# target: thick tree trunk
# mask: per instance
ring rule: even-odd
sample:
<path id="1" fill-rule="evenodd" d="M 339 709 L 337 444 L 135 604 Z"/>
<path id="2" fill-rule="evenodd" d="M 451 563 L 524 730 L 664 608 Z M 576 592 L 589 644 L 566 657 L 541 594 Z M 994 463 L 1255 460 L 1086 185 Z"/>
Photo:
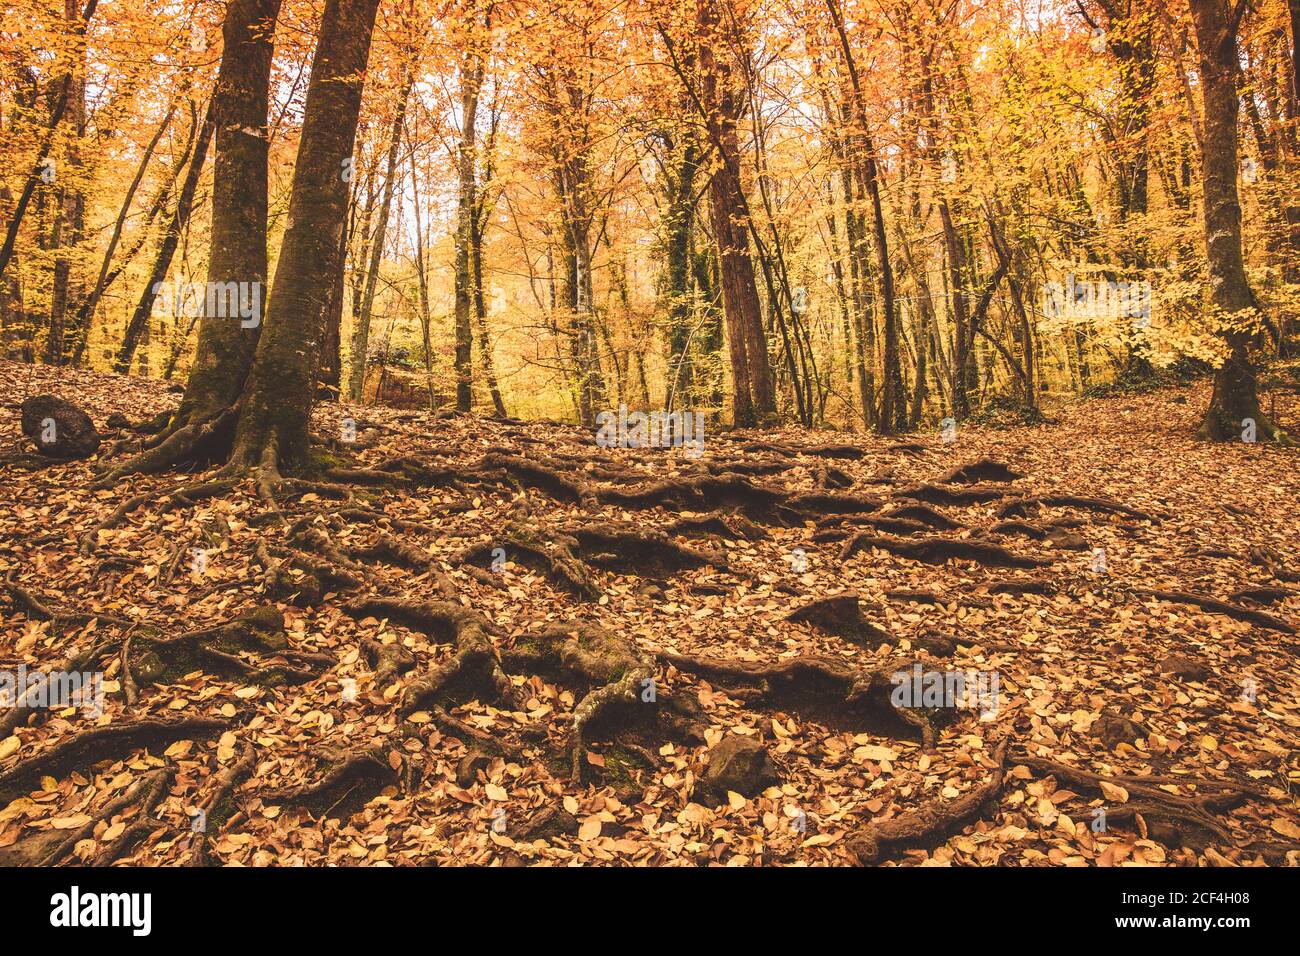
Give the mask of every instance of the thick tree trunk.
<path id="1" fill-rule="evenodd" d="M 1256 374 L 1249 355 L 1250 330 L 1239 327 L 1256 306 L 1244 270 L 1241 236 L 1241 210 L 1237 191 L 1238 149 L 1237 120 L 1239 105 L 1235 79 L 1238 64 L 1237 23 L 1225 0 L 1191 0 L 1190 5 L 1198 42 L 1203 100 L 1204 123 L 1202 164 L 1207 266 L 1210 284 L 1210 303 L 1221 322 L 1235 326 L 1222 334 L 1229 354 L 1215 374 L 1213 396 L 1197 435 L 1213 441 L 1256 439 L 1286 440 L 1286 436 L 1264 416 L 1258 401 Z"/>
<path id="2" fill-rule="evenodd" d="M 220 289 L 224 302 L 215 315 L 205 313 L 200 323 L 197 350 L 177 420 L 202 420 L 234 405 L 242 391 L 260 337 L 267 278 L 268 152 L 267 127 L 270 70 L 273 56 L 274 30 L 282 0 L 231 0 L 223 29 L 224 50 L 214 97 L 216 159 L 213 183 L 211 239 L 207 280 L 209 289 Z M 240 301 L 255 303 L 256 320 L 241 318 Z M 205 306 L 214 301 L 214 296 L 205 296 Z M 243 288 L 231 295 L 229 288 Z"/>
<path id="3" fill-rule="evenodd" d="M 337 266 L 340 236 L 346 218 L 348 189 L 344 176 L 346 160 L 352 155 L 378 0 L 327 0 L 305 105 L 303 126 L 291 192 L 289 225 L 282 244 L 263 331 L 243 394 L 231 467 L 302 468 L 308 458 L 308 429 L 323 333 L 323 298 L 327 292 L 318 279 L 319 274 L 331 275 Z"/>

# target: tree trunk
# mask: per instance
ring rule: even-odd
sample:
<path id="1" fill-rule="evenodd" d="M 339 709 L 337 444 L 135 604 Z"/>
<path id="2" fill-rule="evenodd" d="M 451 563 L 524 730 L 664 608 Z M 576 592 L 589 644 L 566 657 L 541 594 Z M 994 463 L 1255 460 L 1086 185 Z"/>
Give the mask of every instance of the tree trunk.
<path id="1" fill-rule="evenodd" d="M 177 206 L 166 232 L 140 299 L 127 327 L 122 344 L 114 364 L 114 370 L 120 374 L 128 373 L 143 331 L 152 314 L 159 288 L 166 278 L 177 246 L 190 216 L 195 193 L 215 126 L 216 96 L 209 104 L 202 128 L 196 141 L 183 186 L 177 200 Z"/>
<path id="2" fill-rule="evenodd" d="M 414 80 L 413 68 L 403 82 L 391 129 L 384 187 L 374 234 L 364 293 L 359 314 L 355 316 L 356 325 L 352 335 L 348 390 L 348 400 L 357 403 L 363 401 L 371 319 L 379 272 L 385 245 L 386 232 L 396 180 L 398 159 L 409 96 Z"/>
<path id="3" fill-rule="evenodd" d="M 755 276 L 748 240 L 749 211 L 740 176 L 740 151 L 737 122 L 742 106 L 733 87 L 732 67 L 725 57 L 716 55 L 710 40 L 717 35 L 721 17 L 712 0 L 703 0 L 698 9 L 698 21 L 705 40 L 700 45 L 698 59 L 702 76 L 703 107 L 711 141 L 719 156 L 719 163 L 710 182 L 710 214 L 719 254 L 724 313 L 733 379 L 733 426 L 750 427 L 775 414 L 775 402 Z M 718 49 L 727 50 L 727 45 L 719 42 Z"/>
<path id="4" fill-rule="evenodd" d="M 324 289 L 317 276 L 337 269 L 340 235 L 347 214 L 348 188 L 342 172 L 353 150 L 378 0 L 327 0 L 304 109 L 304 120 L 291 192 L 289 225 L 284 238 L 267 309 L 266 323 L 243 395 L 231 463 L 234 469 L 259 466 L 266 471 L 303 468 L 308 458 L 308 429 L 321 345 Z"/>
<path id="5" fill-rule="evenodd" d="M 232 406 L 242 390 L 260 338 L 267 277 L 268 155 L 267 121 L 275 26 L 282 0 L 231 0 L 223 28 L 224 49 L 214 97 L 216 159 L 213 182 L 211 240 L 207 280 L 209 290 L 220 289 L 223 302 L 216 315 L 204 313 L 199 328 L 197 350 L 177 420 L 201 420 Z M 255 318 L 242 318 L 239 300 L 254 304 Z M 215 296 L 207 295 L 204 306 L 215 302 Z M 244 288 L 231 296 L 231 285 Z"/>
<path id="6" fill-rule="evenodd" d="M 24 186 L 6 228 L 4 241 L 0 246 L 0 277 L 4 274 L 14 255 L 18 232 L 37 184 L 42 180 L 44 165 L 58 128 L 75 93 L 78 82 L 82 85 L 82 94 L 84 98 L 84 78 L 79 81 L 73 69 L 62 77 L 60 93 L 54 104 L 49 117 L 46 134 L 41 145 L 36 163 L 24 182 Z M 78 44 L 84 39 L 86 28 L 97 7 L 98 0 L 89 0 L 73 28 Z"/>
<path id="7" fill-rule="evenodd" d="M 455 240 L 454 334 L 457 410 L 467 412 L 472 410 L 472 349 L 473 271 L 471 246 L 477 212 L 477 167 L 476 128 L 479 99 L 484 70 L 483 58 L 479 50 L 471 48 L 465 52 L 461 67 L 461 128 L 457 154 L 458 200 Z"/>
<path id="8" fill-rule="evenodd" d="M 1221 322 L 1235 326 L 1222 333 L 1229 354 L 1215 373 L 1212 399 L 1197 436 L 1214 441 L 1236 440 L 1247 436 L 1286 441 L 1286 435 L 1264 416 L 1258 401 L 1256 375 L 1249 354 L 1250 329 L 1240 328 L 1243 319 L 1252 314 L 1256 304 L 1244 270 L 1241 237 L 1241 210 L 1237 191 L 1238 150 L 1237 120 L 1239 104 L 1235 80 L 1238 63 L 1237 29 L 1239 17 L 1230 12 L 1225 0 L 1191 0 L 1190 5 L 1199 48 L 1204 120 L 1202 163 L 1207 266 L 1210 284 L 1210 302 Z"/>
<path id="9" fill-rule="evenodd" d="M 170 125 L 175 112 L 174 102 L 158 126 L 145 149 L 135 174 L 124 196 L 93 289 L 81 304 L 75 317 L 71 334 L 74 345 L 74 361 L 79 360 L 82 350 L 82 342 L 88 337 L 90 323 L 100 300 L 108 286 L 111 266 L 136 194 L 160 140 Z"/>
<path id="10" fill-rule="evenodd" d="M 471 263 L 473 282 L 475 320 L 476 318 L 480 354 L 485 378 L 495 413 L 500 418 L 508 417 L 495 372 L 487 324 L 487 313 L 483 282 L 482 260 L 483 240 L 483 229 L 488 216 L 476 211 L 474 226 L 471 237 Z"/>

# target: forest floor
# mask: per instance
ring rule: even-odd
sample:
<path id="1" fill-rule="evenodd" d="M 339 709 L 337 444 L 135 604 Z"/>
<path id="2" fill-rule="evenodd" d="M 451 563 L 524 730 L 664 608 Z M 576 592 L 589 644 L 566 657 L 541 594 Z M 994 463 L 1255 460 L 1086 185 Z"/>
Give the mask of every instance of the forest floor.
<path id="1" fill-rule="evenodd" d="M 1300 452 L 1247 443 L 1212 446 L 1192 439 L 1207 383 L 1052 408 L 1048 425 L 883 437 L 789 429 L 745 434 L 709 428 L 702 458 L 671 450 L 603 449 L 579 427 L 321 404 L 314 431 L 335 440 L 355 415 L 356 442 L 329 441 L 334 466 L 314 480 L 282 483 L 272 508 L 250 483 L 209 487 L 201 475 L 158 475 L 93 489 L 92 461 L 38 467 L 19 459 L 0 466 L 0 669 L 103 671 L 103 708 L 30 709 L 0 724 L 0 863 L 495 864 L 1300 865 Z M 20 448 L 17 404 L 47 391 L 83 406 L 110 443 L 140 437 L 105 424 L 115 412 L 136 425 L 179 399 L 159 382 L 3 363 L 4 454 Z M 897 674 L 963 674 L 979 699 L 896 702 Z M 1281 422 L 1300 422 L 1300 389 L 1275 393 Z"/>

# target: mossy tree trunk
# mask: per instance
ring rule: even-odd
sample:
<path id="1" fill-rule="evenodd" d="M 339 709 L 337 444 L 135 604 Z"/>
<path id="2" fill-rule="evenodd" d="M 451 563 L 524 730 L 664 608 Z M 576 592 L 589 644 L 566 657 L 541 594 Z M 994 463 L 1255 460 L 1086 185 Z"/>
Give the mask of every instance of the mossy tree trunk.
<path id="1" fill-rule="evenodd" d="M 339 266 L 339 242 L 347 211 L 349 161 L 353 150 L 378 0 L 327 0 L 305 105 L 303 126 L 291 192 L 289 224 L 283 241 L 267 309 L 266 321 L 243 393 L 231 467 L 278 466 L 292 470 L 305 466 L 308 449 L 308 425 L 314 397 L 314 385 L 324 333 L 323 309 L 329 278 Z"/>
<path id="2" fill-rule="evenodd" d="M 1213 395 L 1197 435 L 1212 441 L 1240 440 L 1244 437 L 1285 441 L 1287 436 L 1264 416 L 1258 400 L 1256 374 L 1249 355 L 1249 318 L 1254 314 L 1255 302 L 1247 281 L 1242 254 L 1241 211 L 1237 188 L 1239 103 L 1235 80 L 1238 61 L 1237 31 L 1246 5 L 1240 0 L 1231 9 L 1225 0 L 1191 0 L 1190 5 L 1199 49 L 1204 108 L 1204 130 L 1202 146 L 1203 191 L 1207 265 L 1210 284 L 1210 303 L 1227 330 L 1221 334 L 1230 353 L 1215 373 Z"/>
<path id="3" fill-rule="evenodd" d="M 216 160 L 213 184 L 211 240 L 207 279 L 210 288 L 229 289 L 231 284 L 247 284 L 248 293 L 257 290 L 256 321 L 240 319 L 239 302 L 228 299 L 218 314 L 204 314 L 200 324 L 196 355 L 176 421 L 203 420 L 235 405 L 243 388 L 260 338 L 267 277 L 268 155 L 267 120 L 275 24 L 282 0 L 232 0 L 223 27 L 224 50 L 214 95 Z M 249 298 L 236 292 L 234 299 Z"/>

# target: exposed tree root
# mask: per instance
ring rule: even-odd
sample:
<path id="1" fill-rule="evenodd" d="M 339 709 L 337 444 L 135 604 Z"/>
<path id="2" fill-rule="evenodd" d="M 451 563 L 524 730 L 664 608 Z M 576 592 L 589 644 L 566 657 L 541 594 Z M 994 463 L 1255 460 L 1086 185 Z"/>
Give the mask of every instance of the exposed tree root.
<path id="1" fill-rule="evenodd" d="M 884 513 L 884 517 L 905 519 L 919 522 L 939 530 L 958 530 L 965 526 L 945 514 L 925 504 L 915 504 L 903 506 L 894 506 Z"/>
<path id="2" fill-rule="evenodd" d="M 417 660 L 414 654 L 398 642 L 384 643 L 371 639 L 367 639 L 362 642 L 362 651 L 367 661 L 373 669 L 377 686 L 382 687 L 386 686 L 416 666 Z"/>
<path id="3" fill-rule="evenodd" d="M 871 646 L 890 639 L 889 633 L 880 626 L 866 620 L 862 613 L 859 596 L 856 592 L 848 592 L 812 601 L 787 615 L 786 620 L 792 622 L 806 622 L 826 633 L 833 635 L 858 646 Z"/>
<path id="4" fill-rule="evenodd" d="M 256 766 L 255 752 L 252 747 L 245 745 L 238 759 L 216 775 L 211 789 L 199 809 L 202 813 L 202 826 L 196 829 L 188 860 L 190 866 L 210 866 L 209 850 L 212 833 L 218 833 L 234 814 L 235 792 L 244 780 L 252 774 Z"/>
<path id="5" fill-rule="evenodd" d="M 428 568 L 431 564 L 430 556 L 419 548 L 401 539 L 382 533 L 377 533 L 366 545 L 347 547 L 346 554 L 351 558 L 361 560 L 377 560 L 405 568 L 419 570 Z"/>
<path id="6" fill-rule="evenodd" d="M 572 480 L 558 471 L 531 459 L 503 454 L 490 453 L 484 457 L 481 468 L 485 470 L 497 469 L 505 472 L 521 485 L 536 488 L 559 500 L 580 503 L 589 500 L 591 492 L 583 483 Z"/>
<path id="7" fill-rule="evenodd" d="M 840 560 L 846 560 L 858 552 L 871 548 L 875 548 L 917 561 L 934 564 L 942 564 L 951 559 L 970 560 L 988 567 L 1033 568 L 1045 566 L 1052 562 L 1048 559 L 1017 554 L 995 544 L 974 539 L 952 539 L 937 537 L 918 539 L 902 539 L 875 535 L 867 532 L 860 532 L 847 541 L 840 553 Z"/>
<path id="8" fill-rule="evenodd" d="M 1002 503 L 997 510 L 998 517 L 1009 518 L 1022 516 L 1035 511 L 1040 504 L 1052 507 L 1072 507 L 1096 512 L 1118 514 L 1136 519 L 1158 524 L 1160 519 L 1150 514 L 1109 499 L 1072 495 L 1044 495 L 1018 498 Z"/>
<path id="9" fill-rule="evenodd" d="M 292 559 L 281 561 L 273 557 L 265 541 L 258 541 L 255 552 L 258 562 L 264 568 L 263 589 L 267 596 L 275 600 L 283 600 L 309 607 L 319 603 L 324 593 L 324 584 L 315 574 L 304 570 L 301 561 L 297 566 L 303 576 L 297 579 L 286 569 L 285 564 L 293 565 Z"/>
<path id="10" fill-rule="evenodd" d="M 511 522 L 497 539 L 475 545 L 464 550 L 459 556 L 459 562 L 483 569 L 499 570 L 505 562 L 517 561 L 545 575 L 552 583 L 584 600 L 598 600 L 603 593 L 592 571 L 585 561 L 574 554 L 575 540 L 564 535 L 558 535 L 545 542 L 523 523 Z"/>
<path id="11" fill-rule="evenodd" d="M 159 490 L 135 495 L 120 504 L 108 517 L 82 536 L 78 547 L 83 554 L 91 554 L 97 544 L 99 532 L 116 528 L 132 513 L 144 505 L 159 498 L 163 499 L 159 508 L 161 514 L 230 492 L 238 482 L 234 479 L 222 479 L 187 484 L 169 493 Z"/>
<path id="12" fill-rule="evenodd" d="M 935 845 L 982 813 L 985 807 L 1000 796 L 1004 786 L 1008 739 L 1004 738 L 998 745 L 993 756 L 995 766 L 989 781 L 961 797 L 948 801 L 934 801 L 913 811 L 880 823 L 873 824 L 848 838 L 846 847 L 859 865 L 873 865 L 883 857 L 911 847 Z"/>
<path id="13" fill-rule="evenodd" d="M 1276 550 L 1267 547 L 1256 546 L 1249 548 L 1249 554 L 1253 564 L 1266 568 L 1276 580 L 1288 583 L 1300 583 L 1300 572 L 1290 570 L 1288 563 Z"/>
<path id="14" fill-rule="evenodd" d="M 848 460 L 856 460 L 866 457 L 866 450 L 858 446 L 846 444 L 792 445 L 761 441 L 752 441 L 743 445 L 742 450 L 748 452 L 771 452 L 787 456 L 796 456 L 803 455 L 815 457 Z"/>
<path id="15" fill-rule="evenodd" d="M 68 623 L 87 623 L 92 620 L 99 620 L 122 627 L 130 627 L 135 622 L 103 612 L 61 608 L 53 606 L 47 598 L 41 597 L 17 584 L 12 576 L 1 585 L 9 594 L 15 611 L 26 613 L 30 618 L 47 620 L 58 626 Z"/>
<path id="16" fill-rule="evenodd" d="M 124 653 L 125 671 L 133 682 L 169 683 L 197 670 L 236 676 L 242 680 L 267 686 L 307 683 L 320 675 L 314 671 L 285 665 L 251 664 L 237 656 L 241 651 L 273 656 L 288 650 L 288 643 L 283 630 L 283 616 L 273 607 L 262 607 L 244 613 L 224 624 L 167 638 L 157 638 L 143 632 L 133 635 L 128 652 Z"/>
<path id="17" fill-rule="evenodd" d="M 133 786 L 132 790 L 140 788 L 131 802 L 139 808 L 135 817 L 118 836 L 105 846 L 94 859 L 93 865 L 97 867 L 109 866 L 115 861 L 128 853 L 151 834 L 160 830 L 172 830 L 171 825 L 152 816 L 158 804 L 165 797 L 175 775 L 175 767 L 170 765 L 153 772 Z M 107 820 L 111 818 L 111 814 L 104 814 L 102 819 Z"/>
<path id="18" fill-rule="evenodd" d="M 715 511 L 706 514 L 681 517 L 667 527 L 666 533 L 686 536 L 705 535 L 714 535 L 733 540 L 744 540 L 755 541 L 767 539 L 770 535 L 766 530 L 741 515 L 736 514 L 730 515 Z"/>
<path id="19" fill-rule="evenodd" d="M 953 469 L 938 479 L 939 483 L 948 484 L 954 483 L 967 484 L 986 482 L 1008 483 L 1021 479 L 1024 475 L 1011 469 L 1004 463 L 988 458 L 984 458 L 979 460 Z"/>
<path id="20" fill-rule="evenodd" d="M 867 730 L 887 736 L 904 737 L 919 731 L 924 747 L 933 747 L 939 724 L 956 718 L 952 709 L 895 707 L 892 696 L 897 683 L 896 675 L 908 673 L 913 661 L 874 670 L 858 669 L 839 659 L 814 656 L 801 656 L 771 664 L 740 662 L 664 653 L 659 655 L 660 661 L 733 689 L 748 702 L 791 711 L 835 729 Z"/>
<path id="21" fill-rule="evenodd" d="M 145 444 L 145 451 L 107 470 L 102 477 L 92 484 L 93 488 L 110 488 L 123 478 L 140 474 L 156 474 L 185 464 L 204 463 L 220 459 L 229 448 L 238 414 L 238 409 L 226 409 L 215 414 L 182 424 L 174 420 Z"/>
<path id="22" fill-rule="evenodd" d="M 950 487 L 929 483 L 910 488 L 896 491 L 893 496 L 937 505 L 961 506 L 990 502 L 1007 496 L 1014 493 L 1014 488 L 998 485 L 977 485 L 958 487 Z"/>
<path id="23" fill-rule="evenodd" d="M 512 685 L 501 669 L 496 649 L 489 637 L 492 627 L 486 618 L 457 604 L 446 601 L 432 602 L 407 601 L 385 598 L 363 598 L 347 606 L 346 610 L 352 615 L 386 617 L 417 629 L 439 643 L 453 643 L 456 652 L 450 661 L 436 667 L 407 685 L 402 694 L 400 712 L 405 716 L 429 706 L 441 704 L 457 692 L 466 691 L 472 694 L 487 692 L 492 699 L 502 699 L 513 704 L 515 695 Z"/>
<path id="24" fill-rule="evenodd" d="M 905 603 L 912 603 L 942 607 L 949 604 L 958 603 L 970 607 L 991 608 L 992 604 L 988 601 L 965 594 L 952 594 L 941 596 L 931 591 L 907 589 L 892 589 L 885 592 L 889 600 Z"/>
<path id="25" fill-rule="evenodd" d="M 322 747 L 320 752 L 326 757 L 326 770 L 315 780 L 296 787 L 262 790 L 259 795 L 265 803 L 302 807 L 318 818 L 333 818 L 348 819 L 385 788 L 397 784 L 399 775 L 389 761 L 389 755 L 381 748 L 350 752 L 336 752 Z"/>
<path id="26" fill-rule="evenodd" d="M 113 651 L 122 639 L 109 637 L 96 636 L 83 645 L 70 651 L 67 655 L 43 671 L 28 676 L 27 692 L 0 716 L 0 740 L 7 738 L 19 727 L 23 726 L 32 715 L 38 712 L 34 705 L 44 696 L 44 690 L 50 673 L 83 673 L 90 669 L 95 662 Z"/>
<path id="27" fill-rule="evenodd" d="M 91 766 L 102 761 L 121 759 L 136 749 L 170 744 L 180 740 L 206 738 L 230 727 L 229 721 L 206 718 L 189 718 L 180 720 L 145 719 L 93 727 L 79 732 L 36 755 L 21 761 L 0 775 L 0 804 L 4 804 L 35 789 L 41 777 L 51 776 L 57 779 L 75 771 L 86 773 Z"/>
<path id="28" fill-rule="evenodd" d="M 790 496 L 785 506 L 796 513 L 806 516 L 812 516 L 834 514 L 857 514 L 877 511 L 884 506 L 884 502 L 877 498 L 865 496 L 831 492 L 812 492 Z"/>
<path id="29" fill-rule="evenodd" d="M 1061 519 L 1041 525 L 1019 520 L 1009 520 L 1000 522 L 989 529 L 990 533 L 1023 535 L 1038 541 L 1043 541 L 1058 549 L 1079 550 L 1087 550 L 1088 544 L 1086 539 L 1070 529 L 1084 523 L 1076 519 Z"/>
<path id="30" fill-rule="evenodd" d="M 797 467 L 797 463 L 788 459 L 751 461 L 730 459 L 719 461 L 708 461 L 703 464 L 703 469 L 712 475 L 729 474 L 763 477 L 781 473 Z M 645 480 L 646 476 L 642 475 L 631 476 L 633 480 Z M 599 474 L 602 479 L 606 479 L 607 475 Z"/>
<path id="31" fill-rule="evenodd" d="M 1176 830 L 1188 828 L 1208 830 L 1224 841 L 1232 841 L 1229 832 L 1212 814 L 1230 808 L 1248 795 L 1260 799 L 1271 799 L 1260 789 L 1228 781 L 1218 781 L 1188 777 L 1106 776 L 1042 758 L 1018 754 L 1011 757 L 1012 763 L 1023 765 L 1044 775 L 1049 774 L 1074 785 L 1102 791 L 1102 783 L 1123 788 L 1130 796 L 1142 799 L 1105 807 L 1107 824 L 1135 818 L 1139 815 L 1146 819 L 1163 820 Z M 1159 786 L 1173 784 L 1228 792 L 1184 797 L 1171 794 Z"/>
<path id="32" fill-rule="evenodd" d="M 818 468 L 816 481 L 817 487 L 824 489 L 844 489 L 852 487 L 855 483 L 854 477 L 843 469 L 829 465 Z"/>
<path id="33" fill-rule="evenodd" d="M 619 573 L 659 579 L 665 579 L 683 571 L 704 567 L 727 569 L 726 555 L 715 555 L 677 544 L 664 534 L 629 525 L 603 522 L 599 524 L 573 526 L 565 529 L 566 535 L 577 541 L 583 552 L 585 561 L 603 569 Z"/>
<path id="34" fill-rule="evenodd" d="M 81 841 L 92 838 L 95 828 L 102 823 L 106 828 L 112 823 L 112 818 L 137 806 L 141 807 L 140 817 L 147 817 L 163 794 L 175 771 L 173 767 L 166 766 L 145 774 L 135 781 L 119 796 L 113 799 L 85 823 L 71 831 L 54 830 L 38 833 L 20 840 L 11 847 L 0 850 L 0 866 L 54 866 L 63 861 Z"/>
<path id="35" fill-rule="evenodd" d="M 569 744 L 572 780 L 581 784 L 585 776 L 587 740 L 594 727 L 621 716 L 620 711 L 655 702 L 653 663 L 639 654 L 631 642 L 589 624 L 570 628 L 561 627 L 522 635 L 502 657 L 508 667 L 524 666 L 535 672 L 557 671 L 577 680 L 589 689 L 575 706 Z"/>
<path id="36" fill-rule="evenodd" d="M 1164 601 L 1194 606 L 1211 613 L 1221 614 L 1237 620 L 1248 622 L 1267 629 L 1289 634 L 1296 634 L 1296 627 L 1288 622 L 1258 609 L 1242 607 L 1207 596 L 1192 593 L 1140 588 L 1134 589 L 1134 593 L 1144 596 L 1157 598 Z"/>
<path id="37" fill-rule="evenodd" d="M 1230 597 L 1233 601 L 1248 600 L 1263 605 L 1269 605 L 1283 601 L 1298 593 L 1293 589 L 1261 586 L 1244 588 L 1234 592 Z"/>
<path id="38" fill-rule="evenodd" d="M 1011 579 L 992 582 L 984 586 L 984 590 L 991 594 L 1022 595 L 1026 594 L 1049 595 L 1056 593 L 1057 587 L 1054 582 L 1041 579 Z"/>
<path id="39" fill-rule="evenodd" d="M 452 487 L 464 490 L 467 476 L 456 468 L 436 466 L 413 456 L 402 456 L 379 464 L 372 469 L 337 467 L 326 470 L 325 477 L 335 482 L 375 486 L 391 485 L 407 487 Z"/>
<path id="40" fill-rule="evenodd" d="M 626 488 L 614 486 L 597 488 L 596 495 L 602 503 L 631 508 L 663 507 L 675 511 L 739 510 L 752 520 L 767 523 L 784 523 L 799 518 L 784 507 L 788 495 L 784 490 L 755 483 L 740 475 L 728 473 L 719 475 L 706 475 L 653 483 L 638 487 Z"/>
<path id="41" fill-rule="evenodd" d="M 813 534 L 813 541 L 818 542 L 841 540 L 849 535 L 854 527 L 867 526 L 879 531 L 903 535 L 926 533 L 931 530 L 929 526 L 923 523 L 904 518 L 870 515 L 856 515 L 846 516 L 836 515 L 820 520 L 818 524 L 820 529 Z"/>

